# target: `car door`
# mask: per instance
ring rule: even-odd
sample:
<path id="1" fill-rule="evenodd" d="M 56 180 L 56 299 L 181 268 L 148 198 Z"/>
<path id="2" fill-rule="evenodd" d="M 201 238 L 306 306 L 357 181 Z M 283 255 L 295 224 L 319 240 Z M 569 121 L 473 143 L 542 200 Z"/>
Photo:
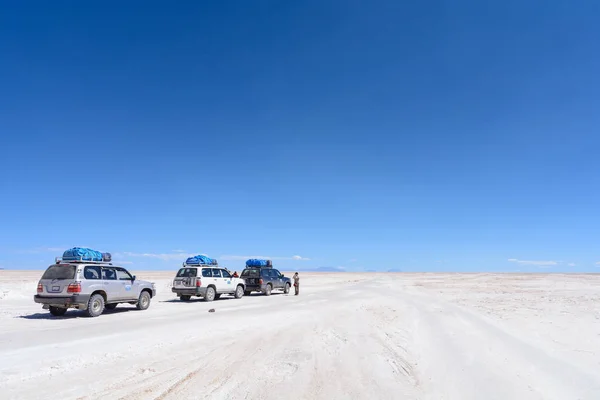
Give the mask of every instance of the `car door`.
<path id="1" fill-rule="evenodd" d="M 110 303 L 119 300 L 121 295 L 121 284 L 117 279 L 117 275 L 116 271 L 114 267 L 102 267 L 102 278 L 104 290 L 106 293 L 107 303 Z"/>
<path id="2" fill-rule="evenodd" d="M 222 269 L 221 272 L 223 279 L 224 291 L 229 292 L 230 292 L 234 291 L 233 287 L 232 278 L 231 274 L 226 270 Z"/>
<path id="3" fill-rule="evenodd" d="M 271 271 L 270 269 L 261 269 L 261 276 L 263 281 L 263 285 L 266 285 L 267 283 L 271 283 L 272 287 L 273 287 Z"/>
<path id="4" fill-rule="evenodd" d="M 221 270 L 217 268 L 213 268 L 212 271 L 212 280 L 214 285 L 215 285 L 217 293 L 221 293 L 225 291 L 224 282 L 224 278 L 222 277 Z"/>
<path id="5" fill-rule="evenodd" d="M 97 265 L 89 265 L 84 267 L 83 273 L 82 288 L 82 293 L 92 293 L 97 290 L 105 290 L 102 278 L 102 270 L 101 266 Z"/>
<path id="6" fill-rule="evenodd" d="M 277 270 L 273 269 L 271 273 L 272 273 L 273 281 L 273 288 L 282 288 L 283 286 L 280 272 Z"/>
<path id="7" fill-rule="evenodd" d="M 66 264 L 56 264 L 48 267 L 39 282 L 42 287 L 42 292 L 37 293 L 47 297 L 57 296 L 55 297 L 62 297 L 70 295 L 68 291 L 69 285 L 76 282 L 77 266 Z"/>
<path id="8" fill-rule="evenodd" d="M 127 300 L 134 300 L 138 298 L 139 294 L 137 288 L 132 276 L 128 271 L 123 268 L 118 267 L 115 268 L 117 275 L 117 279 L 119 282 L 119 298 Z M 137 283 L 138 288 L 140 283 Z"/>
<path id="9" fill-rule="evenodd" d="M 194 267 L 184 267 L 179 270 L 173 282 L 173 287 L 177 289 L 190 289 L 196 287 L 196 282 L 197 278 L 201 280 L 202 274 L 198 275 L 198 268 Z"/>

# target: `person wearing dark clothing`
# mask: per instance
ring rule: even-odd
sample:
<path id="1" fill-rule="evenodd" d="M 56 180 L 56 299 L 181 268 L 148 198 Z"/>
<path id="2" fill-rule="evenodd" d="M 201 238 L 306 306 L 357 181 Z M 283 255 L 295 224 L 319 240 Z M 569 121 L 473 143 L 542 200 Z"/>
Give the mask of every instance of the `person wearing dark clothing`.
<path id="1" fill-rule="evenodd" d="M 298 273 L 296 272 L 293 277 L 294 282 L 295 294 L 295 295 L 299 295 L 299 281 L 300 279 Z"/>

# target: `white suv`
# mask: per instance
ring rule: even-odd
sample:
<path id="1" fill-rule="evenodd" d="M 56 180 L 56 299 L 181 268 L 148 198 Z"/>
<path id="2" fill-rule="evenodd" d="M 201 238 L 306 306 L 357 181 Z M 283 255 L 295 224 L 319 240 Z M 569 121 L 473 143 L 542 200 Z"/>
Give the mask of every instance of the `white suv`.
<path id="1" fill-rule="evenodd" d="M 187 301 L 193 296 L 202 297 L 206 301 L 212 301 L 219 298 L 224 294 L 232 295 L 237 299 L 242 298 L 245 291 L 245 283 L 243 279 L 232 277 L 230 273 L 225 269 L 217 266 L 199 265 L 195 266 L 189 265 L 185 265 L 178 271 L 173 283 L 172 292 L 176 293 L 180 300 Z"/>
<path id="2" fill-rule="evenodd" d="M 97 317 L 106 309 L 113 310 L 119 303 L 127 303 L 136 305 L 139 310 L 146 310 L 150 305 L 151 300 L 156 294 L 156 289 L 154 283 L 140 280 L 123 268 L 108 262 L 80 261 L 67 261 L 57 258 L 56 263 L 48 267 L 38 284 L 37 293 L 34 297 L 34 301 L 43 305 L 43 309 L 48 309 L 53 316 L 63 316 L 69 308 L 85 310 L 88 316 Z"/>

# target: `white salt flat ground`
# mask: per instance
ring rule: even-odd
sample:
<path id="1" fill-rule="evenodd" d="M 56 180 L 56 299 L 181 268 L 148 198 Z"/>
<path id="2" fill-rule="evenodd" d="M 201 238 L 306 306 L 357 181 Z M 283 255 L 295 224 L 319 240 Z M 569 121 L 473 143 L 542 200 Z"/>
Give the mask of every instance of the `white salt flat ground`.
<path id="1" fill-rule="evenodd" d="M 53 318 L 32 300 L 40 272 L 0 271 L 0 399 L 121 399 L 360 399 L 537 400 L 600 400 L 600 275 L 438 274 L 302 274 L 302 296 L 279 295 L 224 299 L 210 303 L 195 301 L 180 304 L 169 290 L 173 272 L 136 273 L 140 278 L 156 281 L 159 292 L 149 310 L 141 312 L 125 305 L 92 320 L 73 310 L 60 318 Z"/>

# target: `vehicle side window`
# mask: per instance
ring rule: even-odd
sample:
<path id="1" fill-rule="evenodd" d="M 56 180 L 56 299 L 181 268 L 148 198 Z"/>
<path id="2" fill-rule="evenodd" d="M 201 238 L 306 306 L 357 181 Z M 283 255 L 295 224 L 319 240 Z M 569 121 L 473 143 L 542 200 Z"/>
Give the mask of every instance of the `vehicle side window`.
<path id="1" fill-rule="evenodd" d="M 262 272 L 262 276 L 267 278 L 271 278 L 272 277 L 271 272 L 271 270 L 267 269 L 263 269 Z"/>
<path id="2" fill-rule="evenodd" d="M 86 266 L 84 270 L 84 278 L 88 280 L 99 280 L 101 276 L 101 267 L 97 266 Z"/>
<path id="3" fill-rule="evenodd" d="M 278 278 L 282 277 L 281 276 L 280 272 L 277 270 L 272 270 L 273 277 Z"/>
<path id="4" fill-rule="evenodd" d="M 117 269 L 117 276 L 118 280 L 132 280 L 132 276 L 126 270 L 122 269 Z"/>
<path id="5" fill-rule="evenodd" d="M 217 269 L 212 269 L 212 276 L 215 277 L 221 277 L 221 270 Z"/>
<path id="6" fill-rule="evenodd" d="M 212 277 L 212 274 L 211 269 L 205 268 L 203 269 L 202 270 L 202 277 Z"/>
<path id="7" fill-rule="evenodd" d="M 231 278 L 231 274 L 227 271 L 225 270 L 221 270 L 222 276 L 225 278 Z"/>
<path id="8" fill-rule="evenodd" d="M 116 280 L 117 278 L 115 270 L 112 268 L 102 268 L 102 279 L 105 280 Z"/>

